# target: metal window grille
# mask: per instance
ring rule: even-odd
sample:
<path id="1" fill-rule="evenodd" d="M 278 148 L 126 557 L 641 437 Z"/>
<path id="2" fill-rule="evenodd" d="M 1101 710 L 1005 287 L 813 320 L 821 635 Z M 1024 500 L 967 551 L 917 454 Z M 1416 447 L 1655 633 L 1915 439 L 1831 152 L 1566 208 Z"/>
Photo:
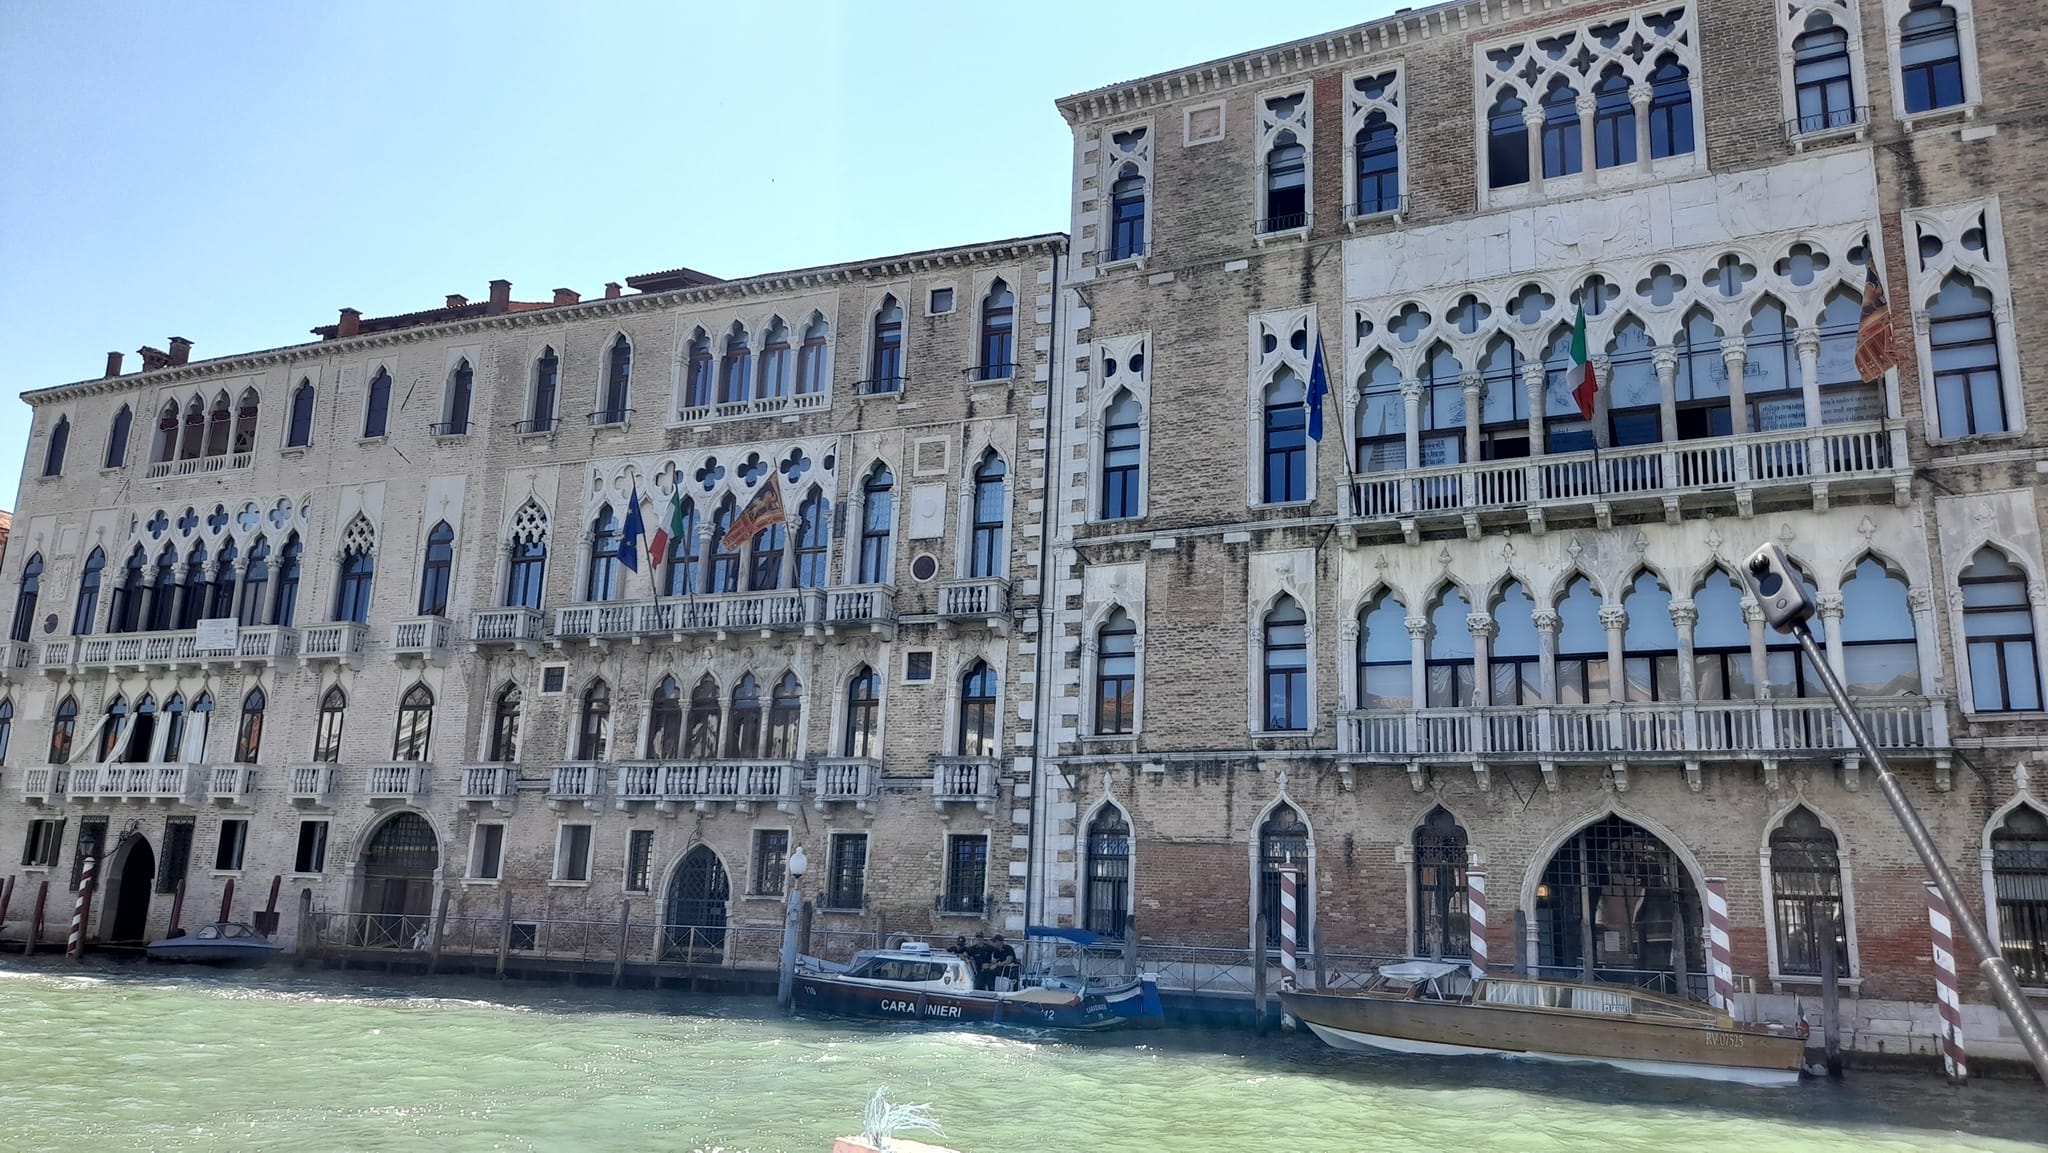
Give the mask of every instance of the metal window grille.
<path id="1" fill-rule="evenodd" d="M 1089 825 L 1087 851 L 1085 928 L 1106 937 L 1122 938 L 1130 911 L 1131 856 L 1131 830 L 1121 813 L 1107 806 Z"/>
<path id="2" fill-rule="evenodd" d="M 1832 947 L 1836 953 L 1836 972 L 1850 976 L 1844 927 L 1843 902 L 1837 840 L 1808 809 L 1801 807 L 1791 813 L 1770 838 L 1773 910 L 1777 931 L 1780 973 L 1818 976 L 1822 970 L 1822 950 Z"/>
<path id="3" fill-rule="evenodd" d="M 700 844 L 687 854 L 670 883 L 666 904 L 664 954 L 686 959 L 704 950 L 723 949 L 730 885 L 726 870 L 714 852 Z"/>
<path id="4" fill-rule="evenodd" d="M 1649 831 L 1611 814 L 1582 830 L 1563 845 L 1547 864 L 1537 892 L 1538 965 L 1577 974 L 1582 979 L 1630 983 L 1682 994 L 1690 991 L 1705 965 L 1700 897 L 1689 873 L 1670 848 Z"/>
<path id="5" fill-rule="evenodd" d="M 167 818 L 164 832 L 162 853 L 159 858 L 155 890 L 160 893 L 172 893 L 188 876 L 195 826 L 194 817 Z M 105 821 L 100 819 L 96 837 L 99 843 L 105 844 Z"/>
<path id="6" fill-rule="evenodd" d="M 976 913 L 985 911 L 988 839 L 979 835 L 957 835 L 949 838 L 944 910 L 949 912 Z"/>
<path id="7" fill-rule="evenodd" d="M 865 867 L 867 852 L 867 838 L 865 834 L 840 835 L 832 841 L 831 862 L 827 900 L 828 907 L 835 909 L 860 909 L 864 904 Z"/>
<path id="8" fill-rule="evenodd" d="M 2024 985 L 2036 986 L 2048 985 L 2048 816 L 2023 805 L 2015 810 L 1991 837 L 1993 879 L 2002 951 Z"/>
<path id="9" fill-rule="evenodd" d="M 1413 834 L 1416 916 L 1416 956 L 1438 959 L 1469 956 L 1470 934 L 1466 903 L 1466 870 L 1469 858 L 1467 834 L 1445 809 L 1435 808 Z"/>
<path id="10" fill-rule="evenodd" d="M 1309 861 L 1309 830 L 1296 811 L 1287 805 L 1280 805 L 1264 823 L 1260 831 L 1260 847 L 1262 866 L 1260 881 L 1260 908 L 1266 919 L 1266 948 L 1278 948 L 1281 942 L 1281 881 L 1279 869 L 1288 864 L 1301 871 L 1305 880 Z M 1307 903 L 1310 885 L 1299 883 L 1297 891 L 1297 925 L 1302 939 L 1306 941 L 1309 921 Z"/>

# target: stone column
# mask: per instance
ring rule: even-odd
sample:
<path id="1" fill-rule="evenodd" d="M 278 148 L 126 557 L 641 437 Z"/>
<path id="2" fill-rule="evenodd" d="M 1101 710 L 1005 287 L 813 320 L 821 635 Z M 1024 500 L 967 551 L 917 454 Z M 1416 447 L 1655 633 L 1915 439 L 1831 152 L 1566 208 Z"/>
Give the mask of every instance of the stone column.
<path id="1" fill-rule="evenodd" d="M 1539 688 L 1542 704 L 1551 705 L 1558 703 L 1557 678 L 1556 672 L 1558 637 L 1561 621 L 1557 612 L 1547 609 L 1537 609 L 1532 615 L 1532 623 L 1537 631 L 1539 642 Z"/>
<path id="2" fill-rule="evenodd" d="M 1653 96 L 1652 86 L 1642 83 L 1631 85 L 1628 93 L 1635 115 L 1636 163 L 1639 172 L 1647 176 L 1651 168 L 1651 136 L 1648 112 Z"/>
<path id="3" fill-rule="evenodd" d="M 795 588 L 796 550 L 798 539 L 805 525 L 805 519 L 799 514 L 790 514 L 786 520 L 780 571 L 780 587 L 786 589 Z"/>
<path id="4" fill-rule="evenodd" d="M 1611 407 L 1611 360 L 1604 354 L 1590 357 L 1588 364 L 1595 377 L 1596 390 L 1591 432 L 1596 446 L 1611 447 L 1610 423 L 1608 417 Z"/>
<path id="5" fill-rule="evenodd" d="M 1589 92 L 1576 96 L 1575 106 L 1579 119 L 1581 151 L 1581 173 L 1591 173 L 1597 169 L 1597 159 L 1595 143 L 1595 120 L 1597 113 L 1597 98 Z"/>
<path id="6" fill-rule="evenodd" d="M 1824 635 L 1823 639 L 1828 662 L 1835 673 L 1846 681 L 1843 646 L 1840 634 L 1845 608 L 1843 597 L 1838 593 L 1817 595 L 1817 614 L 1823 622 Z"/>
<path id="7" fill-rule="evenodd" d="M 1936 601 L 1930 589 L 1914 588 L 1908 591 L 1909 607 L 1913 618 L 1920 682 L 1919 693 L 1930 698 L 1939 696 L 1945 691 L 1935 617 Z"/>
<path id="8" fill-rule="evenodd" d="M 1743 614 L 1749 628 L 1753 680 L 1756 686 L 1756 700 L 1768 699 L 1769 690 L 1766 683 L 1768 670 L 1765 617 L 1760 604 L 1751 597 L 1745 596 L 1742 601 Z"/>
<path id="9" fill-rule="evenodd" d="M 1427 658 L 1427 643 L 1430 631 L 1430 620 L 1425 616 L 1405 617 L 1404 624 L 1411 638 L 1411 666 L 1412 706 L 1416 709 L 1426 708 L 1427 688 L 1426 662 Z"/>
<path id="10" fill-rule="evenodd" d="M 1474 685 L 1473 704 L 1478 707 L 1484 707 L 1490 704 L 1490 641 L 1498 629 L 1491 615 L 1485 612 L 1474 612 L 1467 616 L 1467 626 L 1473 638 L 1474 648 Z"/>
<path id="11" fill-rule="evenodd" d="M 1733 435 L 1739 436 L 1749 432 L 1744 377 L 1744 369 L 1746 362 L 1746 345 L 1740 336 L 1724 338 L 1721 342 L 1721 352 L 1728 378 L 1731 431 Z"/>
<path id="12" fill-rule="evenodd" d="M 1422 396 L 1422 385 L 1420 381 L 1412 378 L 1401 381 L 1401 391 L 1404 407 L 1405 449 L 1408 469 L 1420 468 L 1420 415 Z"/>
<path id="13" fill-rule="evenodd" d="M 1482 407 L 1485 394 L 1485 382 L 1481 373 L 1464 373 L 1461 378 L 1464 400 L 1466 455 L 1468 462 L 1481 460 L 1481 433 Z"/>
<path id="14" fill-rule="evenodd" d="M 1800 370 L 1806 427 L 1817 430 L 1823 423 L 1818 388 L 1818 358 L 1820 347 L 1820 337 L 1816 328 L 1807 327 L 1798 330 L 1793 340 Z"/>
<path id="15" fill-rule="evenodd" d="M 1546 373 L 1541 362 L 1525 362 L 1522 370 L 1523 384 L 1528 399 L 1528 434 L 1530 442 L 1529 452 L 1532 457 L 1546 452 L 1544 437 Z"/>
<path id="16" fill-rule="evenodd" d="M 689 589 L 685 593 L 695 593 L 708 589 L 711 569 L 711 555 L 715 545 L 714 538 L 716 532 L 715 514 L 701 521 L 696 528 L 699 538 L 697 549 L 699 576 L 695 588 Z"/>
<path id="17" fill-rule="evenodd" d="M 1675 380 L 1678 362 L 1678 355 L 1674 347 L 1667 345 L 1653 349 L 1652 361 L 1658 380 L 1660 392 L 1660 437 L 1664 444 L 1674 444 L 1678 439 Z M 1672 477 L 1665 477 L 1667 485 L 1675 482 Z"/>
<path id="18" fill-rule="evenodd" d="M 1697 699 L 1696 669 L 1694 659 L 1694 632 L 1698 614 L 1694 602 L 1689 599 L 1675 599 L 1670 602 L 1670 611 L 1678 639 L 1678 665 L 1681 703 L 1694 704 Z"/>
<path id="19" fill-rule="evenodd" d="M 1528 146 L 1531 191 L 1541 195 L 1543 186 L 1542 132 L 1545 118 L 1539 102 L 1524 108 L 1522 115 L 1525 123 Z"/>
<path id="20" fill-rule="evenodd" d="M 1599 618 L 1608 635 L 1608 649 L 1610 696 L 1615 703 L 1627 703 L 1627 682 L 1624 669 L 1624 635 L 1628 620 L 1627 610 L 1619 604 L 1602 606 Z"/>

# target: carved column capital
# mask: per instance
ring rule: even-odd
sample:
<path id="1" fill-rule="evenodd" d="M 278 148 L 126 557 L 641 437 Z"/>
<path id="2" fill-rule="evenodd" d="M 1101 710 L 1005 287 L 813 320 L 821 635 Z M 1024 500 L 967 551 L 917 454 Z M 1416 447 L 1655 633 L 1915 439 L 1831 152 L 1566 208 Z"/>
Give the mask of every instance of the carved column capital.
<path id="1" fill-rule="evenodd" d="M 1689 599 L 1675 599 L 1670 602 L 1670 613 L 1675 626 L 1687 629 L 1691 628 L 1697 623 L 1698 613 L 1695 603 Z"/>
<path id="2" fill-rule="evenodd" d="M 1745 621 L 1751 625 L 1762 624 L 1766 618 L 1760 603 L 1749 597 L 1745 597 L 1742 601 L 1742 610 Z"/>
<path id="3" fill-rule="evenodd" d="M 1603 627 L 1610 631 L 1620 631 L 1626 628 L 1628 621 L 1628 613 L 1624 607 L 1617 605 L 1602 606 L 1599 614 L 1599 618 Z"/>
<path id="4" fill-rule="evenodd" d="M 1497 626 L 1491 614 L 1482 612 L 1469 613 L 1466 621 L 1468 629 L 1475 638 L 1489 638 L 1497 634 Z"/>
<path id="5" fill-rule="evenodd" d="M 1803 358 L 1811 356 L 1818 357 L 1821 339 L 1816 327 L 1802 327 L 1794 334 L 1794 346 L 1796 354 Z"/>
<path id="6" fill-rule="evenodd" d="M 1463 390 L 1468 398 L 1476 399 L 1483 396 L 1486 390 L 1486 383 L 1483 375 L 1476 372 L 1463 373 L 1460 379 Z"/>
<path id="7" fill-rule="evenodd" d="M 1816 599 L 1817 612 L 1824 619 L 1834 621 L 1838 620 L 1843 616 L 1845 608 L 1843 598 L 1840 594 L 1820 594 Z"/>
<path id="8" fill-rule="evenodd" d="M 1561 618 L 1557 612 L 1546 609 L 1538 609 L 1532 613 L 1532 624 L 1539 633 L 1555 633 L 1561 628 Z"/>
<path id="9" fill-rule="evenodd" d="M 1523 109 L 1522 116 L 1526 127 L 1533 133 L 1540 131 L 1545 119 L 1545 114 L 1540 104 L 1533 104 Z"/>
<path id="10" fill-rule="evenodd" d="M 1419 404 L 1422 394 L 1423 387 L 1420 380 L 1412 378 L 1404 378 L 1400 384 L 1400 391 L 1405 403 Z"/>
<path id="11" fill-rule="evenodd" d="M 1405 618 L 1404 625 L 1411 638 L 1420 640 L 1428 637 L 1430 629 L 1430 620 L 1426 617 L 1417 616 Z"/>
<path id="12" fill-rule="evenodd" d="M 1590 119 L 1597 112 L 1597 99 L 1591 92 L 1578 95 L 1575 101 L 1575 109 L 1582 118 Z"/>
<path id="13" fill-rule="evenodd" d="M 1720 352 L 1725 363 L 1734 364 L 1746 359 L 1746 344 L 1743 338 L 1737 336 L 1723 337 L 1720 343 Z"/>
<path id="14" fill-rule="evenodd" d="M 1653 348 L 1651 356 L 1654 369 L 1661 375 L 1668 375 L 1676 372 L 1679 357 L 1676 349 L 1668 345 L 1664 345 Z"/>
<path id="15" fill-rule="evenodd" d="M 1629 98 L 1640 116 L 1654 98 L 1654 90 L 1652 86 L 1646 83 L 1637 83 L 1631 85 L 1628 90 Z"/>

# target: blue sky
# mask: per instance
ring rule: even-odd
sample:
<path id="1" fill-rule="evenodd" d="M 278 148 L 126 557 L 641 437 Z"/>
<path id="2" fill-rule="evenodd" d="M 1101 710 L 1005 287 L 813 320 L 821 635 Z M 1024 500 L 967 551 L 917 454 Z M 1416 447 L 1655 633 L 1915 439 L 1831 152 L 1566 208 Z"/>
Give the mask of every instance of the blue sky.
<path id="1" fill-rule="evenodd" d="M 557 285 L 594 295 L 606 281 L 680 265 L 731 276 L 1065 228 L 1070 137 L 1051 101 L 1077 91 L 1357 23 L 1392 11 L 1397 0 L 1344 3 L 980 4 L 351 3 L 335 4 L 102 3 L 16 0 L 0 5 L 0 332 L 7 394 L 99 376 L 107 350 L 133 351 L 177 335 L 195 340 L 194 358 L 296 343 L 346 305 L 376 315 L 435 306 L 450 292 L 481 299 L 491 278 L 511 279 L 519 299 L 543 299 Z M 0 401 L 0 508 L 13 506 L 29 416 L 25 404 Z"/>

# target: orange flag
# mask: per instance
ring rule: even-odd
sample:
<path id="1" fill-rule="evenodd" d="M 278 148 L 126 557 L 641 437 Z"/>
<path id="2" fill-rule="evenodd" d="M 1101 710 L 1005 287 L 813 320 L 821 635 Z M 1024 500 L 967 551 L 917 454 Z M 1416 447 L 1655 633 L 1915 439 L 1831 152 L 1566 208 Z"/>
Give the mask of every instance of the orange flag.
<path id="1" fill-rule="evenodd" d="M 735 519 L 721 540 L 723 551 L 732 552 L 768 526 L 786 524 L 786 514 L 776 475 L 772 471 L 766 482 Z"/>
<path id="2" fill-rule="evenodd" d="M 1887 370 L 1896 366 L 1891 313 L 1873 253 L 1867 271 L 1854 360 L 1859 377 L 1866 382 L 1882 380 Z"/>

